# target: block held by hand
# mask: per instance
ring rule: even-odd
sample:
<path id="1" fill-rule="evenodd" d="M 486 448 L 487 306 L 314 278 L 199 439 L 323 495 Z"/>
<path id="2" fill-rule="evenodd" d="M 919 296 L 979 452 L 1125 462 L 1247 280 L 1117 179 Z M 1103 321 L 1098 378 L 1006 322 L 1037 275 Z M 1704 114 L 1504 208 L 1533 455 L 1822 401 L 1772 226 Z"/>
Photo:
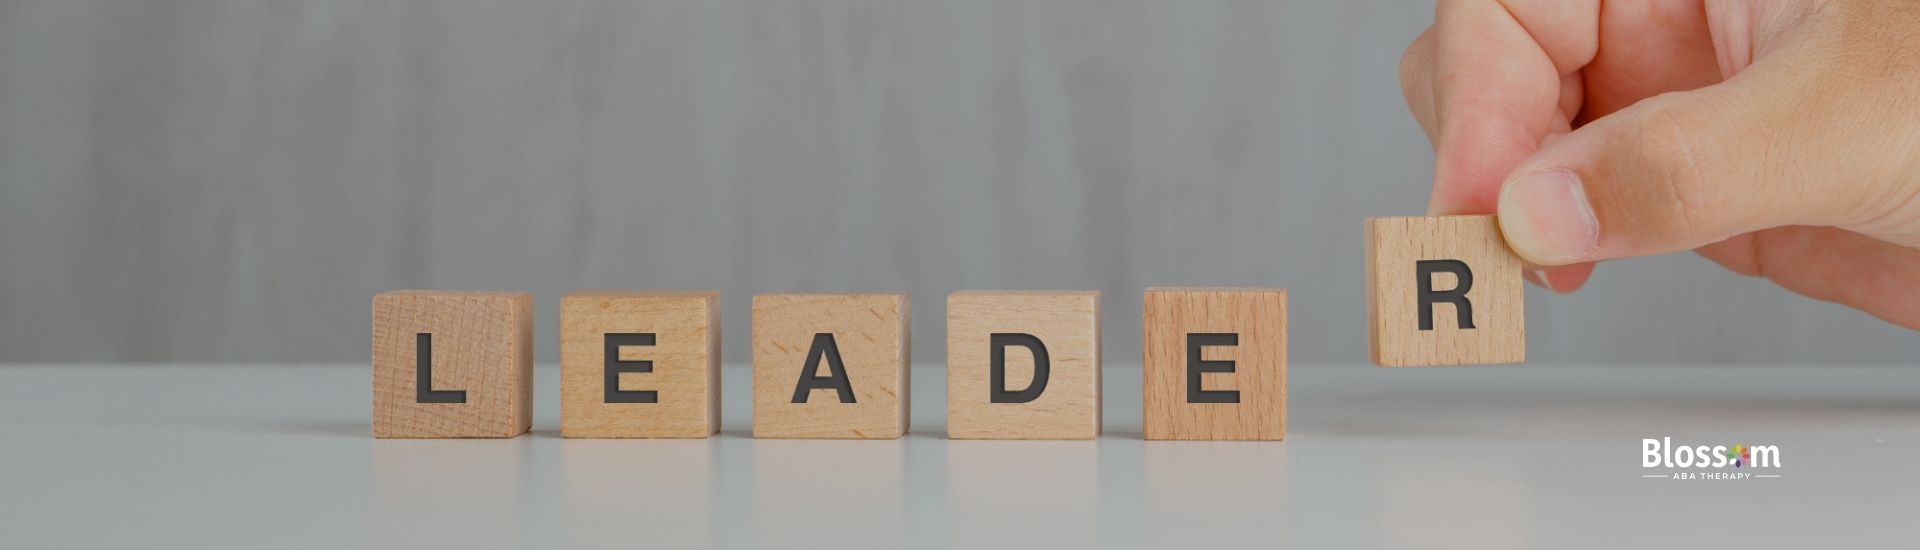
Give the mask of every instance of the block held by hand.
<path id="1" fill-rule="evenodd" d="M 1395 367 L 1445 365 L 1516 363 L 1525 361 L 1525 339 L 1522 264 L 1502 239 L 1496 216 L 1462 216 L 1370 218 L 1365 223 L 1367 291 L 1371 360 L 1378 365 Z"/>

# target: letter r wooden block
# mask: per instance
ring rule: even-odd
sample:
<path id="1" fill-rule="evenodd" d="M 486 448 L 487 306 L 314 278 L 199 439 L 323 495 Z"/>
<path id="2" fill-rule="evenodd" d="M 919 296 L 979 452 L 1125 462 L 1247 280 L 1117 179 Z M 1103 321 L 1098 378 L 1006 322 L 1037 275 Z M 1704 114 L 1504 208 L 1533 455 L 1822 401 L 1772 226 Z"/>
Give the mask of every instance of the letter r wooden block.
<path id="1" fill-rule="evenodd" d="M 524 292 L 396 291 L 376 295 L 372 307 L 373 433 L 378 438 L 508 438 L 527 432 L 531 425 L 532 349 L 532 295 Z"/>
<path id="2" fill-rule="evenodd" d="M 714 291 L 636 291 L 602 290 L 571 292 L 561 299 L 561 433 L 569 438 L 704 438 L 718 432 L 720 405 L 720 327 L 719 294 Z"/>
<path id="3" fill-rule="evenodd" d="M 764 294 L 753 297 L 752 344 L 754 437 L 763 438 L 893 439 L 904 435 L 908 429 L 909 353 L 909 297 L 905 294 Z"/>
<path id="4" fill-rule="evenodd" d="M 1284 438 L 1286 404 L 1287 330 L 1286 290 L 1282 289 L 1237 288 L 1152 288 L 1145 293 L 1143 318 L 1144 438 L 1154 440 L 1280 440 Z"/>
<path id="5" fill-rule="evenodd" d="M 1459 216 L 1374 218 L 1366 219 L 1365 236 L 1371 359 L 1381 367 L 1513 363 L 1524 362 L 1525 344 L 1522 263 L 1505 244 L 1495 216 Z"/>
<path id="6" fill-rule="evenodd" d="M 1098 291 L 963 291 L 950 294 L 947 305 L 948 437 L 956 439 L 1096 439 L 1101 427 L 1099 301 Z"/>

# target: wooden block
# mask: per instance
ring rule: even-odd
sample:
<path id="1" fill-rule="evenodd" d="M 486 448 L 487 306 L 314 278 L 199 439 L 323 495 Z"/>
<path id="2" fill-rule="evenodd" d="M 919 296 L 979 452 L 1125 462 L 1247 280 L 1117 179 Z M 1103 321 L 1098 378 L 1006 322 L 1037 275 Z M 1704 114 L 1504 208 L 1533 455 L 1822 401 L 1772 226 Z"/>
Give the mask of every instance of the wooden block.
<path id="1" fill-rule="evenodd" d="M 760 438 L 894 439 L 904 435 L 908 428 L 909 354 L 909 297 L 905 294 L 764 294 L 753 297 L 752 339 L 754 378 L 753 436 Z"/>
<path id="2" fill-rule="evenodd" d="M 960 291 L 948 296 L 947 313 L 948 437 L 956 439 L 1096 439 L 1101 429 L 1099 299 L 1098 291 Z"/>
<path id="3" fill-rule="evenodd" d="M 717 432 L 720 425 L 720 316 L 718 291 L 641 291 L 599 290 L 571 292 L 561 299 L 561 433 L 568 438 L 706 438 Z"/>
<path id="4" fill-rule="evenodd" d="M 1372 361 L 1380 367 L 1514 363 L 1525 361 L 1525 341 L 1522 262 L 1505 244 L 1495 216 L 1464 216 L 1369 218 L 1365 226 L 1367 293 Z"/>
<path id="5" fill-rule="evenodd" d="M 1145 293 L 1143 321 L 1144 437 L 1150 440 L 1282 440 L 1285 432 L 1287 347 L 1287 297 L 1285 289 L 1237 288 L 1151 288 Z"/>
<path id="6" fill-rule="evenodd" d="M 529 431 L 532 413 L 532 295 L 526 292 L 394 291 L 377 295 L 373 301 L 372 362 L 373 372 L 372 432 L 379 438 L 510 438 Z"/>

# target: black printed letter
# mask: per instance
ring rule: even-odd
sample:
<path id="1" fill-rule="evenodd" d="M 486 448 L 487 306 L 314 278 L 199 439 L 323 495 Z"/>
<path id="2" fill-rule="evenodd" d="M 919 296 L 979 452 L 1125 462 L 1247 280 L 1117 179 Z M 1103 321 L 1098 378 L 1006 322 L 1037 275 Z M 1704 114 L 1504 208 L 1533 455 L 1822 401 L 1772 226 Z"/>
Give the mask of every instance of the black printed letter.
<path id="1" fill-rule="evenodd" d="M 653 373 L 653 362 L 649 360 L 629 361 L 620 361 L 619 352 L 621 347 L 630 346 L 655 346 L 655 333 L 605 333 L 604 338 L 604 403 L 635 403 L 646 404 L 657 403 L 657 392 L 650 390 L 638 390 L 628 391 L 620 389 L 620 373 Z"/>
<path id="2" fill-rule="evenodd" d="M 462 390 L 432 390 L 431 364 L 432 366 L 431 343 L 432 333 L 416 333 L 416 399 L 417 403 L 452 404 L 466 403 L 466 392 Z"/>
<path id="3" fill-rule="evenodd" d="M 1192 403 L 1240 403 L 1239 392 L 1235 390 L 1202 390 L 1201 385 L 1203 373 L 1230 373 L 1235 371 L 1234 361 L 1210 361 L 1202 360 L 1202 348 L 1210 346 L 1238 346 L 1238 333 L 1189 333 L 1187 337 L 1187 402 Z"/>
<path id="4" fill-rule="evenodd" d="M 1454 304 L 1457 317 L 1457 327 L 1462 330 L 1475 328 L 1472 321 L 1472 306 L 1466 295 L 1473 283 L 1472 273 L 1467 264 L 1458 260 L 1445 259 L 1416 261 L 1418 284 L 1417 306 L 1419 318 L 1419 330 L 1433 330 L 1433 307 L 1436 302 L 1448 302 Z M 1433 291 L 1432 275 L 1437 272 L 1447 272 L 1455 275 L 1459 282 L 1454 289 L 1443 291 Z"/>
<path id="5" fill-rule="evenodd" d="M 800 379 L 793 396 L 791 403 L 807 403 L 810 392 L 815 389 L 835 389 L 841 403 L 855 403 L 855 398 L 833 335 L 829 333 L 817 333 L 814 338 Z M 824 358 L 828 365 L 830 375 L 823 377 L 817 375 L 820 362 Z"/>
<path id="6" fill-rule="evenodd" d="M 1045 345 L 1038 339 L 1030 334 L 1018 333 L 993 333 L 990 337 L 990 403 L 1026 403 L 1034 400 L 1041 395 L 1047 385 L 1049 376 L 1049 356 Z M 1032 353 L 1034 373 L 1032 380 L 1026 389 L 1015 392 L 1006 390 L 1006 370 L 1005 361 L 1006 349 L 1010 346 L 1026 347 Z"/>

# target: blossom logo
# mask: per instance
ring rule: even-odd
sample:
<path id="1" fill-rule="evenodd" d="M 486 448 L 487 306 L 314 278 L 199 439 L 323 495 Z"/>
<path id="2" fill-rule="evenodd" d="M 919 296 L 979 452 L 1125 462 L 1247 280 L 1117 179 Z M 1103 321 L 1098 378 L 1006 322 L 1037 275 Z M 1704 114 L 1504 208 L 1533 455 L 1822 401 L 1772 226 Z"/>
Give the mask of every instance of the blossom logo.
<path id="1" fill-rule="evenodd" d="M 1642 475 L 1643 478 L 1661 478 L 1679 480 L 1744 480 L 1758 478 L 1780 478 L 1780 474 L 1758 473 L 1754 470 L 1773 470 L 1781 467 L 1781 453 L 1778 445 L 1674 445 L 1671 436 L 1658 439 L 1647 438 L 1642 440 L 1642 468 L 1664 468 L 1668 473 Z"/>

